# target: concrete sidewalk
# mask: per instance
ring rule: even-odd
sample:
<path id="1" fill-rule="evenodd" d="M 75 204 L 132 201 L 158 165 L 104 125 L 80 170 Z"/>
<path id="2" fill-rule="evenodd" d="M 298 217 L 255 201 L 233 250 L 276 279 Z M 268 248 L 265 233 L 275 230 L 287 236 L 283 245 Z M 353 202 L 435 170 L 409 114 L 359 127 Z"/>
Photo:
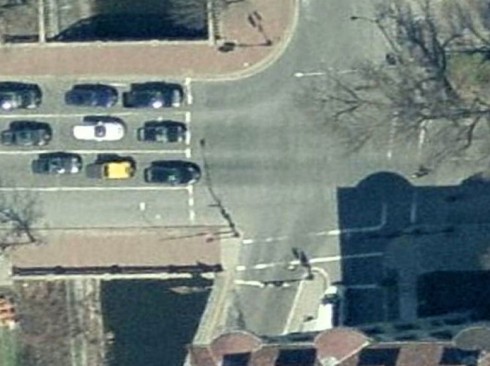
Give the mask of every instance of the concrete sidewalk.
<path id="1" fill-rule="evenodd" d="M 248 76 L 265 68 L 277 59 L 282 54 L 291 38 L 297 23 L 299 7 L 299 0 L 248 0 L 232 4 L 223 14 L 218 25 L 221 39 L 215 43 L 211 42 L 156 42 L 89 43 L 53 44 L 45 43 L 17 45 L 5 45 L 0 48 L 0 72 L 3 77 L 26 76 L 80 76 L 91 78 L 122 76 L 163 76 L 173 78 L 190 77 L 200 79 L 234 79 Z M 237 46 L 230 52 L 219 52 L 219 46 L 225 42 L 234 42 Z"/>

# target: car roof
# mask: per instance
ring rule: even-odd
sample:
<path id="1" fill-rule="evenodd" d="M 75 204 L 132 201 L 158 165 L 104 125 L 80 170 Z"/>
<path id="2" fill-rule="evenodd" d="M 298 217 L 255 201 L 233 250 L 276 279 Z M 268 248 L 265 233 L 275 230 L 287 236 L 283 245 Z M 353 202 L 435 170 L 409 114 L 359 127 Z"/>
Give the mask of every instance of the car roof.
<path id="1" fill-rule="evenodd" d="M 131 177 L 133 168 L 133 164 L 129 161 L 123 161 L 119 162 L 110 162 L 105 165 L 105 169 L 106 177 L 110 179 L 122 179 L 126 178 Z"/>
<path id="2" fill-rule="evenodd" d="M 40 91 L 40 89 L 39 85 L 31 83 L 16 82 L 12 82 L 8 81 L 9 82 L 0 82 L 0 91 L 9 91 L 30 90 L 35 90 Z"/>

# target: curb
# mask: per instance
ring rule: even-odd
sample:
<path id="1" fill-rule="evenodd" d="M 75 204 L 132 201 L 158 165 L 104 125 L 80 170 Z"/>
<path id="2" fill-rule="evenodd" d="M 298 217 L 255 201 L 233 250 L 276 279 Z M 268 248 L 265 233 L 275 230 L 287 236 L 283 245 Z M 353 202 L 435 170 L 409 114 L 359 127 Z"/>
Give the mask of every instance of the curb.
<path id="1" fill-rule="evenodd" d="M 209 75 L 204 75 L 195 77 L 191 77 L 193 81 L 202 82 L 219 82 L 234 81 L 251 77 L 265 70 L 271 66 L 283 55 L 290 43 L 296 30 L 299 19 L 300 0 L 294 0 L 292 21 L 285 31 L 284 36 L 280 42 L 270 54 L 252 66 L 242 71 L 237 71 L 225 74 L 215 76 Z"/>

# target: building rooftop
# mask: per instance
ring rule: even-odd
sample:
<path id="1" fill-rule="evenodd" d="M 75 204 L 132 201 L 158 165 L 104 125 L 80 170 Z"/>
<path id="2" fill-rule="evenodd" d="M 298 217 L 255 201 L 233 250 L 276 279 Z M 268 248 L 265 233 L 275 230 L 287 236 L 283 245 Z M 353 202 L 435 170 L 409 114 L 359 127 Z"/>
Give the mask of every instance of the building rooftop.
<path id="1" fill-rule="evenodd" d="M 278 338 L 271 342 L 271 339 L 262 339 L 246 332 L 234 332 L 218 337 L 209 345 L 193 345 L 189 346 L 190 361 L 192 366 L 339 366 L 490 366 L 490 360 L 484 359 L 485 352 L 480 350 L 465 350 L 455 347 L 452 342 L 384 342 L 373 344 L 368 338 L 358 331 L 347 328 L 335 328 L 311 336 L 310 341 L 295 342 L 286 336 L 282 338 Z"/>

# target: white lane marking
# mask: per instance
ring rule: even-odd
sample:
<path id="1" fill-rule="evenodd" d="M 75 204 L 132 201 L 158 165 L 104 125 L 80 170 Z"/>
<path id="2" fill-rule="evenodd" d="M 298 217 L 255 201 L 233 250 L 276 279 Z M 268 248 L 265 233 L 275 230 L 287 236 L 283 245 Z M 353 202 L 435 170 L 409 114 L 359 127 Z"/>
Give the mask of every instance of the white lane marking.
<path id="1" fill-rule="evenodd" d="M 191 148 L 186 148 L 185 151 L 185 157 L 189 159 L 193 156 L 192 155 Z"/>
<path id="2" fill-rule="evenodd" d="M 384 256 L 384 252 L 375 252 L 371 253 L 356 254 L 343 256 L 335 256 L 315 258 L 309 260 L 310 265 L 311 264 L 327 263 L 348 260 L 381 257 Z M 253 265 L 247 266 L 241 265 L 236 267 L 235 270 L 241 272 L 251 270 L 262 270 L 271 268 L 280 267 L 286 268 L 290 266 L 296 266 L 300 265 L 300 260 L 294 260 L 289 262 L 281 262 L 261 263 Z"/>
<path id="3" fill-rule="evenodd" d="M 306 236 L 314 237 L 329 236 L 337 236 L 343 234 L 355 233 L 368 232 L 379 231 L 386 225 L 388 212 L 387 208 L 387 204 L 383 203 L 381 209 L 382 209 L 380 223 L 377 225 L 369 227 L 351 228 L 341 229 L 337 229 L 326 231 L 307 233 Z M 281 236 L 279 237 L 273 237 L 253 239 L 246 239 L 242 240 L 242 244 L 247 245 L 251 244 L 268 243 L 276 242 L 281 241 L 285 241 L 291 239 L 291 237 L 285 236 Z"/>
<path id="4" fill-rule="evenodd" d="M 395 118 L 393 118 L 390 125 L 389 135 L 388 146 L 387 156 L 388 160 L 391 160 L 392 156 L 393 148 L 395 143 L 396 129 L 397 119 Z"/>
<path id="5" fill-rule="evenodd" d="M 318 232 L 308 233 L 309 236 L 324 236 L 328 235 L 328 232 L 326 231 L 322 231 Z"/>
<path id="6" fill-rule="evenodd" d="M 193 98 L 191 84 L 191 79 L 192 78 L 189 77 L 185 78 L 185 82 L 187 98 L 187 103 L 190 105 L 194 104 L 193 103 Z"/>
<path id="7" fill-rule="evenodd" d="M 188 196 L 189 216 L 189 220 L 191 224 L 194 224 L 195 222 L 195 215 L 196 217 L 194 206 L 195 202 L 194 201 L 194 191 L 193 186 L 188 186 L 190 187 L 187 187 Z"/>
<path id="8" fill-rule="evenodd" d="M 361 284 L 357 285 L 349 285 L 345 286 L 345 289 L 373 289 L 380 290 L 380 285 L 376 284 Z"/>
<path id="9" fill-rule="evenodd" d="M 96 149 L 90 150 L 86 149 L 80 150 L 69 150 L 69 152 L 80 154 L 105 154 L 109 153 L 114 154 L 160 154 L 164 153 L 173 154 L 187 154 L 186 149 L 180 150 L 168 150 L 162 149 L 148 150 L 116 150 L 107 148 L 109 149 Z M 0 150 L 0 155 L 32 155 L 48 153 L 58 151 L 54 150 L 42 149 L 44 150 Z"/>
<path id="10" fill-rule="evenodd" d="M 100 186 L 98 187 L 68 187 L 63 187 L 0 187 L 0 192 L 14 192 L 18 191 L 37 192 L 65 192 L 88 191 L 175 191 L 188 189 L 185 187 L 175 187 L 153 186 L 147 186 L 135 187 L 137 186 L 105 187 Z"/>
<path id="11" fill-rule="evenodd" d="M 413 224 L 416 222 L 417 216 L 417 210 L 418 206 L 417 202 L 418 194 L 416 190 L 415 190 L 412 195 L 411 207 L 410 214 L 410 223 Z"/>
<path id="12" fill-rule="evenodd" d="M 145 211 L 146 209 L 146 202 L 140 202 L 139 205 L 139 210 L 141 211 Z"/>
<path id="13" fill-rule="evenodd" d="M 381 230 L 386 224 L 387 220 L 387 204 L 383 203 L 382 206 L 382 210 L 380 223 L 377 225 L 369 227 L 352 228 L 342 229 L 330 230 L 327 234 L 332 236 L 337 235 L 347 234 L 354 233 L 370 232 L 377 231 Z"/>
<path id="14" fill-rule="evenodd" d="M 310 264 L 323 263 L 334 262 L 343 260 L 360 259 L 377 257 L 381 257 L 384 256 L 384 252 L 372 252 L 374 253 L 369 253 L 357 254 L 341 256 L 334 256 L 319 258 L 310 259 L 309 262 Z"/>
<path id="15" fill-rule="evenodd" d="M 301 281 L 299 285 L 292 304 L 290 313 L 289 313 L 284 330 L 282 334 L 286 334 L 290 333 L 289 330 L 292 321 L 300 298 L 301 293 L 303 289 L 305 282 L 306 281 Z"/>
<path id="16" fill-rule="evenodd" d="M 188 124 L 191 122 L 191 112 L 189 111 L 187 111 L 185 112 L 184 121 L 187 125 Z"/>
<path id="17" fill-rule="evenodd" d="M 286 236 L 282 236 L 278 237 L 271 237 L 260 239 L 246 239 L 242 240 L 242 244 L 248 245 L 246 244 L 263 243 L 271 243 L 275 242 L 284 241 L 290 239 L 290 237 Z"/>
<path id="18" fill-rule="evenodd" d="M 240 280 L 238 279 L 233 282 L 238 285 L 246 285 L 255 287 L 264 288 L 265 286 L 262 282 L 258 281 L 254 281 Z"/>
<path id="19" fill-rule="evenodd" d="M 423 146 L 425 142 L 428 127 L 428 122 L 424 121 L 420 126 L 420 131 L 419 131 L 417 156 L 419 161 L 421 161 L 422 157 L 423 150 Z"/>
<path id="20" fill-rule="evenodd" d="M 326 72 L 322 71 L 317 71 L 319 72 L 296 72 L 292 75 L 297 78 L 316 76 L 319 76 L 326 75 Z"/>

